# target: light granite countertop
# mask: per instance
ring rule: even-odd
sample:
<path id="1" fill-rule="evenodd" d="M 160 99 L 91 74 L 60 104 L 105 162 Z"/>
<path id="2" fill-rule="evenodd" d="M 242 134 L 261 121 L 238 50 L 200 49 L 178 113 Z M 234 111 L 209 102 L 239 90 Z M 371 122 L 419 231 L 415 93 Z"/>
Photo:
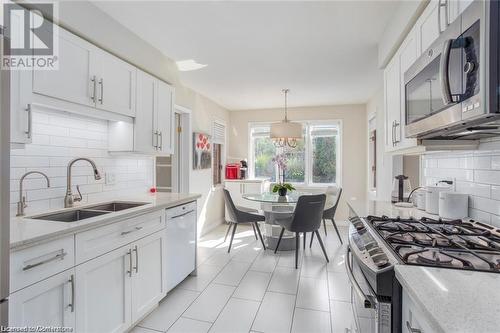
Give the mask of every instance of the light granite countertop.
<path id="1" fill-rule="evenodd" d="M 60 212 L 77 208 L 83 208 L 101 203 L 116 201 L 127 201 L 145 203 L 147 204 L 122 211 L 108 213 L 95 217 L 75 222 L 64 222 L 37 220 L 32 219 L 28 216 L 11 218 L 10 229 L 10 242 L 11 250 L 16 250 L 34 245 L 43 242 L 97 227 L 118 222 L 122 220 L 157 210 L 169 208 L 197 200 L 202 195 L 196 194 L 160 193 L 139 195 L 135 194 L 125 194 L 121 196 L 94 202 L 90 202 L 70 208 L 47 212 L 46 213 L 51 213 Z M 31 216 L 43 215 L 43 212 Z"/>
<path id="2" fill-rule="evenodd" d="M 440 218 L 438 215 L 430 214 L 424 211 L 425 210 L 420 210 L 415 207 L 408 208 L 398 207 L 388 201 L 364 200 L 348 200 L 348 205 L 357 215 L 361 217 L 365 217 L 369 215 L 380 216 L 384 215 L 390 217 L 397 217 L 406 218 L 413 217 L 417 219 L 424 217 L 436 219 Z"/>
<path id="3" fill-rule="evenodd" d="M 426 317 L 429 323 L 436 332 L 457 333 L 461 332 L 468 333 L 491 333 L 500 331 L 500 274 L 495 273 L 475 272 L 454 269 L 436 268 L 406 265 L 396 265 L 395 270 L 396 277 L 404 289 Z"/>

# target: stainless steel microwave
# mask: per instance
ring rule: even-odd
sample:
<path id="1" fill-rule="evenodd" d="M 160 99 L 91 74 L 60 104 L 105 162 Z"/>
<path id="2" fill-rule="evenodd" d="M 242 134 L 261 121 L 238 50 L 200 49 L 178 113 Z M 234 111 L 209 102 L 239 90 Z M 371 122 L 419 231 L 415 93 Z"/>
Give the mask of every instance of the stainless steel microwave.
<path id="1" fill-rule="evenodd" d="M 426 139 L 432 138 L 447 139 L 479 138 L 500 135 L 499 85 L 500 21 L 500 4 L 498 0 L 486 1 L 476 0 L 458 17 L 404 74 L 405 86 L 405 129 L 406 137 Z"/>

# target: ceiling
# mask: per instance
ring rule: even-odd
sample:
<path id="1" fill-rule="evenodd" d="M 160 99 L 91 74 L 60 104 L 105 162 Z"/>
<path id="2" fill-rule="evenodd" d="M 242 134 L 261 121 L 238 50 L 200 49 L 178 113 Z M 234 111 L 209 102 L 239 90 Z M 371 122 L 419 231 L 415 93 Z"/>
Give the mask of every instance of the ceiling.
<path id="1" fill-rule="evenodd" d="M 191 59 L 208 66 L 199 70 L 179 73 L 182 83 L 232 110 L 282 107 L 283 102 L 282 88 L 290 88 L 289 106 L 305 106 L 364 103 L 372 96 L 382 81 L 382 72 L 377 69 L 377 44 L 392 14 L 399 5 L 398 1 L 374 1 L 275 1 L 209 1 L 203 2 L 181 1 L 110 1 L 94 2 L 99 8 L 175 61 Z"/>

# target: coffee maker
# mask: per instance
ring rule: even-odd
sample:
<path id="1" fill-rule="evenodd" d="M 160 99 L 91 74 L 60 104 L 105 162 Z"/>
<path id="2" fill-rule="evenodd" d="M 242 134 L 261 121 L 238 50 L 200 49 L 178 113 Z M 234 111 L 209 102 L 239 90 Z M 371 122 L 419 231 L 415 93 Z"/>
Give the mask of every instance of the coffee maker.
<path id="1" fill-rule="evenodd" d="M 411 185 L 410 181 L 407 176 L 403 175 L 400 175 L 396 176 L 393 182 L 393 187 L 391 195 L 391 201 L 392 203 L 403 202 L 407 202 L 411 191 Z"/>

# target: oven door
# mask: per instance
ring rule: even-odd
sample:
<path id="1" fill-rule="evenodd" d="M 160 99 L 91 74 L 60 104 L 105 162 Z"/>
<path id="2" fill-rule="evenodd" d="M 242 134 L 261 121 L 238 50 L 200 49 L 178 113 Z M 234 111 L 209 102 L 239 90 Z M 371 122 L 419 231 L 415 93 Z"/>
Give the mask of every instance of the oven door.
<path id="1" fill-rule="evenodd" d="M 351 302 L 355 325 L 356 325 L 356 332 L 361 333 L 391 333 L 391 312 L 390 303 L 382 303 L 378 301 L 375 293 L 369 284 L 356 260 L 353 259 L 349 245 L 346 252 L 345 262 L 347 273 L 351 286 Z"/>

